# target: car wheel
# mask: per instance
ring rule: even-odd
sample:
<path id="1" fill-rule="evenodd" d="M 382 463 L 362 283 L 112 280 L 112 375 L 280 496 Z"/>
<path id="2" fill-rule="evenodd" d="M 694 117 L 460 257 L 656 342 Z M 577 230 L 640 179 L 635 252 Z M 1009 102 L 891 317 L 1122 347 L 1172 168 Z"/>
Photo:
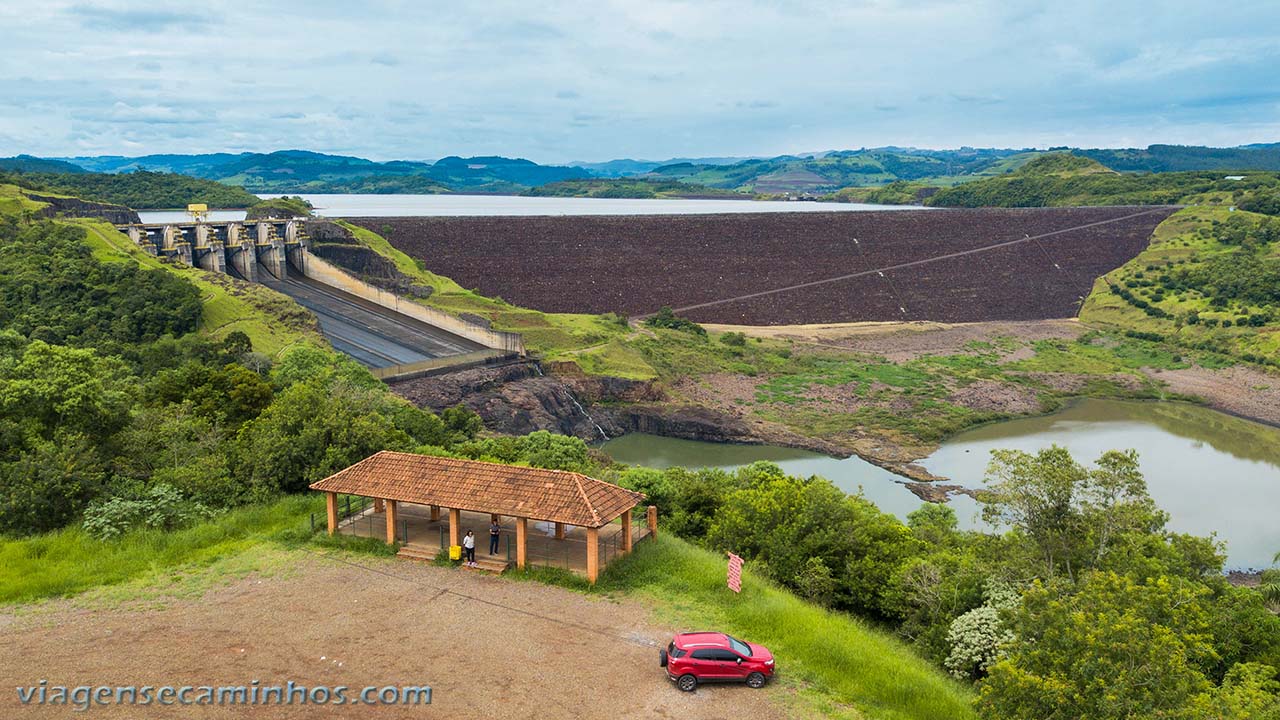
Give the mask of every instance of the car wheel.
<path id="1" fill-rule="evenodd" d="M 757 689 L 762 687 L 765 685 L 766 679 L 762 673 L 758 672 L 751 672 L 746 679 L 746 684 L 753 689 Z"/>
<path id="2" fill-rule="evenodd" d="M 680 677 L 677 682 L 677 686 L 681 691 L 690 692 L 695 691 L 697 684 L 697 679 L 691 674 L 685 674 Z"/>
<path id="3" fill-rule="evenodd" d="M 660 650 L 660 667 L 666 667 L 668 664 L 668 655 L 666 650 Z"/>

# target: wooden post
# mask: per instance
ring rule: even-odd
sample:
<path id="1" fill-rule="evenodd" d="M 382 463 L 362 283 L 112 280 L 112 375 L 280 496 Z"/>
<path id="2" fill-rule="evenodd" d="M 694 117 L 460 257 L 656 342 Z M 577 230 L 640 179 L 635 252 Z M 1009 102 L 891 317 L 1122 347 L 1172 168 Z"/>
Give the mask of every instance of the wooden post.
<path id="1" fill-rule="evenodd" d="M 656 506 L 650 505 L 647 509 L 647 521 L 651 539 L 656 540 L 658 531 L 657 520 L 657 510 Z"/>
<path id="2" fill-rule="evenodd" d="M 586 547 L 587 556 L 586 561 L 587 573 L 587 577 L 590 583 L 594 584 L 598 578 L 599 568 L 599 528 L 587 528 L 586 535 L 587 540 Z"/>
<path id="3" fill-rule="evenodd" d="M 460 510 L 452 508 L 449 511 L 449 529 L 450 545 L 455 546 L 460 545 Z"/>
<path id="4" fill-rule="evenodd" d="M 385 512 L 385 506 L 383 498 L 374 498 L 373 505 L 375 513 L 381 513 Z"/>
<path id="5" fill-rule="evenodd" d="M 622 516 L 622 550 L 623 554 L 631 552 L 632 548 L 632 525 L 631 510 L 626 510 Z"/>
<path id="6" fill-rule="evenodd" d="M 515 520 L 516 524 L 516 540 L 517 544 L 516 553 L 516 563 L 518 568 L 522 569 L 526 567 L 527 557 L 527 518 L 518 516 Z"/>
<path id="7" fill-rule="evenodd" d="M 398 505 L 397 501 L 389 499 L 385 501 L 385 508 L 386 540 L 387 544 L 394 544 L 396 541 L 396 526 L 398 519 Z"/>
<path id="8" fill-rule="evenodd" d="M 327 520 L 328 535 L 335 535 L 337 528 L 337 492 L 326 492 Z"/>
<path id="9" fill-rule="evenodd" d="M 565 538 L 565 527 L 564 523 L 560 522 L 556 522 L 554 525 L 554 538 L 562 540 Z"/>
<path id="10" fill-rule="evenodd" d="M 439 521 L 440 517 L 440 506 L 436 505 L 430 505 L 430 520 L 433 522 Z"/>

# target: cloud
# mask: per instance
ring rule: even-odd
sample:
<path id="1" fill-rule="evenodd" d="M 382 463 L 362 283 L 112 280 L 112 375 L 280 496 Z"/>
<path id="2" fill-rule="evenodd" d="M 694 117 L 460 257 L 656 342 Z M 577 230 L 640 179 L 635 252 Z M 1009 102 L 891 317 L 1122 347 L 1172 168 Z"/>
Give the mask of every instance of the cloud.
<path id="1" fill-rule="evenodd" d="M 95 5 L 82 4 L 69 7 L 68 13 L 77 18 L 85 28 L 96 31 L 107 30 L 126 32 L 155 32 L 175 28 L 181 28 L 187 30 L 202 29 L 212 24 L 212 20 L 207 16 L 188 10 L 117 9 Z"/>
<path id="2" fill-rule="evenodd" d="M 1229 144 L 1280 140 L 1280 93 L 1271 90 L 1280 60 L 1280 16 L 1271 0 L 1236 0 L 1229 14 L 1207 0 L 1169 0 L 1158 14 L 1145 6 L 1096 0 L 1071 3 L 931 0 L 833 3 L 816 0 L 710 0 L 706 2 L 605 0 L 534 5 L 513 0 L 476 4 L 278 0 L 269 4 L 206 0 L 193 11 L 173 0 L 56 0 L 1 7 L 0 155 L 272 150 L 292 146 L 382 159 L 490 154 L 519 155 L 541 160 L 773 154 L 879 145 L 1111 146 L 1160 142 Z"/>

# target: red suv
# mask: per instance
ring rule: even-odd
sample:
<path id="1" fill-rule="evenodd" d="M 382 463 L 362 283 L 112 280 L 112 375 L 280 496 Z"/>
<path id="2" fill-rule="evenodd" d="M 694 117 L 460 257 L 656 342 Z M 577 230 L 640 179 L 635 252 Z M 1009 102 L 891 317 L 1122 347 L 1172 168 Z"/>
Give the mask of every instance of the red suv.
<path id="1" fill-rule="evenodd" d="M 669 679 L 676 683 L 679 689 L 686 692 L 695 690 L 700 682 L 745 681 L 750 688 L 761 688 L 775 671 L 774 659 L 770 651 L 761 645 L 745 642 L 722 633 L 708 632 L 678 634 L 660 654 L 660 665 L 666 668 Z"/>

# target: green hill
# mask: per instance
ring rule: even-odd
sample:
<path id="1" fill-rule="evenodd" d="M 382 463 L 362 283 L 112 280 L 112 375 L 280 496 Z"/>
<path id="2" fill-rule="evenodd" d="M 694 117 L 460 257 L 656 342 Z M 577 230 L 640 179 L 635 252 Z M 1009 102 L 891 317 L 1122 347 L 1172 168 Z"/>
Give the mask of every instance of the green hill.
<path id="1" fill-rule="evenodd" d="M 116 174 L 89 173 L 0 173 L 0 182 L 19 184 L 28 189 L 75 196 L 87 200 L 123 205 L 134 209 L 183 208 L 190 203 L 203 203 L 216 208 L 244 208 L 259 202 L 259 198 L 241 188 L 230 186 L 210 180 L 172 173 L 136 171 Z"/>
<path id="2" fill-rule="evenodd" d="M 1210 193 L 1222 193 L 1242 199 L 1249 194 L 1273 191 L 1277 184 L 1277 174 L 1249 172 L 1240 177 L 1216 171 L 1206 171 L 1147 174 L 1120 173 L 1105 167 L 1093 159 L 1065 153 L 1054 153 L 1040 158 L 1007 175 L 977 180 L 941 190 L 927 199 L 925 204 L 943 207 L 1028 207 L 1094 205 L 1154 205 L 1191 203 Z"/>
<path id="3" fill-rule="evenodd" d="M 19 155 L 11 158 L 0 158 L 0 171 L 6 171 L 24 173 L 82 173 L 87 172 L 84 168 L 66 161 L 40 158 L 28 155 Z"/>
<path id="4" fill-rule="evenodd" d="M 1083 149 L 1074 151 L 1076 154 L 1093 159 L 1116 171 L 1135 172 L 1172 172 L 1206 170 L 1247 170 L 1280 171 L 1280 143 L 1272 143 L 1229 148 L 1218 148 L 1198 146 L 1152 145 L 1145 149 Z"/>

